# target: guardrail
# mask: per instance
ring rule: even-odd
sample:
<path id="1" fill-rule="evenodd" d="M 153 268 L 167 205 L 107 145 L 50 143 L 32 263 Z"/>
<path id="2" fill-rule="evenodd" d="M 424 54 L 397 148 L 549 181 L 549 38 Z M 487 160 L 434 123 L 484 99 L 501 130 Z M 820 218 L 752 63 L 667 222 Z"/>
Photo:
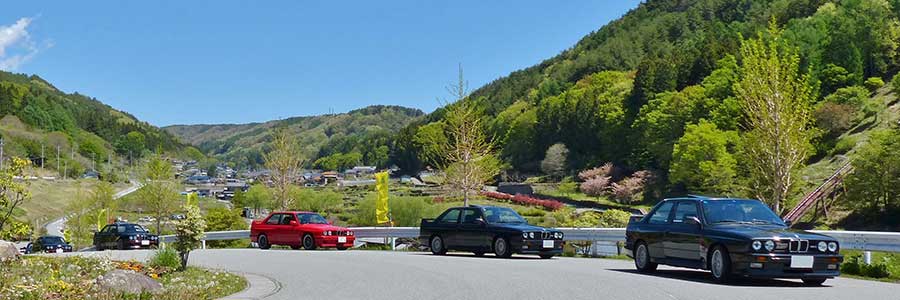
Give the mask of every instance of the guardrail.
<path id="1" fill-rule="evenodd" d="M 900 252 L 900 232 L 843 231 L 811 231 L 813 232 L 827 235 L 836 238 L 843 249 L 850 249 L 870 251 Z M 625 241 L 625 228 L 556 228 L 564 233 L 564 241 L 618 242 Z M 419 234 L 419 227 L 349 227 L 357 238 L 417 238 Z M 207 232 L 204 240 L 228 240 L 249 238 L 250 230 L 238 230 L 234 231 Z M 161 241 L 167 243 L 174 242 L 176 238 L 172 235 L 160 236 Z"/>

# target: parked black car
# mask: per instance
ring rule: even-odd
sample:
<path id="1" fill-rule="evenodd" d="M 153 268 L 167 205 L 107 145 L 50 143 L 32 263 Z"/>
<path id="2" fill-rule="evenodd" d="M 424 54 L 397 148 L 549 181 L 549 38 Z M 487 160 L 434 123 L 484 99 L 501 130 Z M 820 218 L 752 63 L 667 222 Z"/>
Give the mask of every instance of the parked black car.
<path id="1" fill-rule="evenodd" d="M 526 254 L 536 254 L 545 259 L 561 254 L 564 246 L 563 235 L 561 231 L 531 225 L 522 217 L 510 208 L 489 206 L 471 206 L 450 208 L 435 219 L 422 219 L 420 229 L 420 239 L 422 243 L 430 246 L 432 253 L 443 256 L 448 250 L 470 251 L 480 256 L 487 252 L 492 252 L 498 257 L 510 257 L 513 253 Z"/>
<path id="2" fill-rule="evenodd" d="M 758 200 L 725 198 L 721 199 L 695 196 L 688 198 L 666 199 L 658 204 L 645 217 L 633 217 L 627 226 L 625 247 L 628 255 L 634 258 L 636 268 L 642 272 L 653 272 L 659 264 L 710 270 L 716 282 L 725 282 L 736 276 L 758 278 L 798 278 L 808 285 L 820 285 L 830 278 L 839 276 L 843 256 L 839 254 L 840 246 L 834 238 L 824 235 L 792 229 L 767 206 Z"/>
<path id="3" fill-rule="evenodd" d="M 72 246 L 65 241 L 62 237 L 56 236 L 41 236 L 31 243 L 28 244 L 25 248 L 25 253 L 55 253 L 72 252 L 73 250 Z"/>
<path id="4" fill-rule="evenodd" d="M 108 249 L 114 249 L 123 250 L 130 249 L 153 248 L 158 246 L 158 236 L 152 234 L 146 229 L 140 225 L 131 223 L 125 223 L 117 222 L 106 226 L 100 231 L 95 233 L 93 239 L 93 243 L 97 251 Z"/>

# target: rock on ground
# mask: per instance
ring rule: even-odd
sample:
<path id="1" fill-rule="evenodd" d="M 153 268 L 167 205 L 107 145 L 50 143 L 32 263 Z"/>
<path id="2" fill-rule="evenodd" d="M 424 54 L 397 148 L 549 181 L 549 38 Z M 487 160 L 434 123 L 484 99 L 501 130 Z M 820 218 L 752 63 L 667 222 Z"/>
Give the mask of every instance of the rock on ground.
<path id="1" fill-rule="evenodd" d="M 0 261 L 2 261 L 16 258 L 20 255 L 19 250 L 14 243 L 0 240 Z"/>
<path id="2" fill-rule="evenodd" d="M 131 271 L 117 269 L 109 272 L 108 273 L 97 278 L 97 285 L 103 290 L 109 290 L 133 294 L 138 294 L 145 291 L 153 293 L 162 289 L 162 285 L 160 283 L 145 275 Z"/>

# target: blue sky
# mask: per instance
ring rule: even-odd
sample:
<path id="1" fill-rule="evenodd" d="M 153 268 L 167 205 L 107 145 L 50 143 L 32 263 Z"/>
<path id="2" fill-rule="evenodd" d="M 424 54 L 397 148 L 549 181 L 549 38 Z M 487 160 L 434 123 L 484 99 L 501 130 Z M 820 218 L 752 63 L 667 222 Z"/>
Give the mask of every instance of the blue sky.
<path id="1" fill-rule="evenodd" d="M 436 99 L 450 97 L 444 87 L 455 80 L 459 62 L 472 89 L 550 57 L 571 46 L 587 34 L 637 6 L 639 1 L 204 1 L 53 1 L 31 0 L 5 3 L 0 15 L 0 68 L 16 72 L 40 75 L 64 91 L 89 95 L 156 125 L 215 123 L 242 123 L 350 110 L 374 104 L 389 104 L 420 108 L 428 113 L 440 105 Z"/>

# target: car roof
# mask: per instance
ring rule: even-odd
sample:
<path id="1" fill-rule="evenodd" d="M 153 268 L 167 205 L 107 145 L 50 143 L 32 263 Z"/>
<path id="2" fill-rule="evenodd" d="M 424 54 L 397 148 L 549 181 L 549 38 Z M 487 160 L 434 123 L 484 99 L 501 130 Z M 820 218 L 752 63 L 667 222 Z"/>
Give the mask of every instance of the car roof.
<path id="1" fill-rule="evenodd" d="M 270 214 L 313 214 L 316 212 L 302 211 L 275 211 Z"/>
<path id="2" fill-rule="evenodd" d="M 712 201 L 733 200 L 741 200 L 760 201 L 756 199 L 735 198 L 731 197 L 715 197 L 699 195 L 689 195 L 686 197 L 667 198 L 662 201 L 678 200 L 682 200 L 705 201 Z"/>

